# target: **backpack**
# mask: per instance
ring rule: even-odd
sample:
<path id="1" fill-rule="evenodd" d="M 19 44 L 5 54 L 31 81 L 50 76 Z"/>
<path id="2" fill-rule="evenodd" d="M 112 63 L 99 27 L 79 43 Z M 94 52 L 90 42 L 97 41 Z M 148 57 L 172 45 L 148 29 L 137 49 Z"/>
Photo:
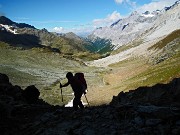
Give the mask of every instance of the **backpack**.
<path id="1" fill-rule="evenodd" d="M 75 77 L 82 83 L 83 89 L 84 92 L 87 88 L 87 84 L 86 81 L 84 77 L 84 73 L 79 73 L 81 72 L 77 73 L 76 72 Z"/>

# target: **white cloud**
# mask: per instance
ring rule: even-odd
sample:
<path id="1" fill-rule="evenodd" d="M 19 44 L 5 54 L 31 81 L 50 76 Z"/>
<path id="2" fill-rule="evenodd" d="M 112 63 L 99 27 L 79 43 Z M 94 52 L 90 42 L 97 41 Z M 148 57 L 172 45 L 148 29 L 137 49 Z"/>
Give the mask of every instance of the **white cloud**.
<path id="1" fill-rule="evenodd" d="M 78 25 L 74 26 L 77 28 L 67 28 L 59 27 L 55 27 L 51 30 L 49 31 L 60 33 L 64 33 L 73 32 L 77 34 L 78 35 L 86 35 L 90 33 L 95 29 L 98 27 L 110 25 L 119 19 L 123 17 L 116 11 L 115 11 L 112 13 L 107 15 L 106 18 L 100 19 L 95 19 L 92 21 L 93 22 L 88 24 L 82 25 Z"/>
<path id="2" fill-rule="evenodd" d="M 63 27 L 54 27 L 53 30 L 57 32 L 63 33 L 64 30 Z"/>
<path id="3" fill-rule="evenodd" d="M 51 31 L 50 29 L 51 32 L 64 33 L 72 32 L 78 35 L 85 36 L 91 33 L 91 32 L 96 28 L 92 26 L 88 26 L 84 25 L 84 26 L 73 28 L 68 28 L 58 27 L 54 27 Z"/>
<path id="4" fill-rule="evenodd" d="M 132 11 L 137 8 L 137 5 L 135 1 L 129 0 L 116 0 L 114 1 L 118 4 L 122 4 L 122 3 L 127 6 L 128 6 L 128 9 L 129 7 Z"/>
<path id="5" fill-rule="evenodd" d="M 115 0 L 115 2 L 119 4 L 123 3 L 124 0 Z"/>
<path id="6" fill-rule="evenodd" d="M 109 25 L 121 18 L 122 18 L 122 17 L 119 12 L 115 11 L 111 14 L 108 14 L 106 18 L 102 19 L 94 19 L 93 21 L 93 25 L 96 27 L 104 26 Z"/>
<path id="7" fill-rule="evenodd" d="M 156 10 L 160 10 L 167 6 L 170 6 L 176 2 L 178 0 L 153 0 L 152 2 L 148 4 L 144 4 L 143 6 L 137 8 L 136 10 L 141 13 L 146 11 L 150 11 L 151 12 Z"/>
<path id="8" fill-rule="evenodd" d="M 130 7 L 132 10 L 136 9 L 137 7 L 137 3 L 133 1 L 129 0 L 126 0 L 126 2 Z"/>

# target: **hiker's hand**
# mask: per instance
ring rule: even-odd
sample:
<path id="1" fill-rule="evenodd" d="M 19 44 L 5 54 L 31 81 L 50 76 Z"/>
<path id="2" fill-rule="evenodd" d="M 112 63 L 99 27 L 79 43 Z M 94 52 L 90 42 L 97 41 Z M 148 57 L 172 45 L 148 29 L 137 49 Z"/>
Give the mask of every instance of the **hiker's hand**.
<path id="1" fill-rule="evenodd" d="M 84 93 L 85 96 L 86 92 L 86 90 Z"/>

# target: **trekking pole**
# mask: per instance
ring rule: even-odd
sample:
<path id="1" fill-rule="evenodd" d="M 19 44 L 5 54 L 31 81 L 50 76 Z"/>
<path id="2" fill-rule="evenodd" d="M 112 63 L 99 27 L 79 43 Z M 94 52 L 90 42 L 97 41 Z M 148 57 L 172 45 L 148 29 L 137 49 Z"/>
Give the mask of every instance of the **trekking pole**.
<path id="1" fill-rule="evenodd" d="M 62 89 L 61 87 L 61 93 L 62 101 L 63 103 L 63 98 Z M 63 85 L 61 83 L 60 81 L 60 85 Z"/>
<path id="2" fill-rule="evenodd" d="M 90 105 L 85 94 L 84 95 L 85 97 L 89 107 L 90 107 Z"/>

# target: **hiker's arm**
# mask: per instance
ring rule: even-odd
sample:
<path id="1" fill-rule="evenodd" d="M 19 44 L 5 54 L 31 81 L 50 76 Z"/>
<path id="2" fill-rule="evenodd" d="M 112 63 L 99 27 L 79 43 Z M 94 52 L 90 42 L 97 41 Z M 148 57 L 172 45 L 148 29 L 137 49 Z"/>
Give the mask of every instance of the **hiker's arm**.
<path id="1" fill-rule="evenodd" d="M 65 87 L 66 87 L 70 84 L 69 83 L 68 81 L 67 83 L 63 85 L 60 83 L 60 88 Z"/>

